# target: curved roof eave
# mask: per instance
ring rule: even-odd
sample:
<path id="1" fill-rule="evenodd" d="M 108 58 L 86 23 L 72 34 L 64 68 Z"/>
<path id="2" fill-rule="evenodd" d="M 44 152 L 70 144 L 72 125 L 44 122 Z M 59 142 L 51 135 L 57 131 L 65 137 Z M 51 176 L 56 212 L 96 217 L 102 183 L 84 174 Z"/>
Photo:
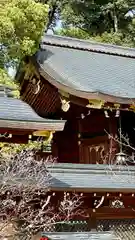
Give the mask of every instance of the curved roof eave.
<path id="1" fill-rule="evenodd" d="M 39 66 L 39 71 L 40 73 L 47 81 L 58 89 L 65 92 L 69 93 L 71 95 L 82 98 L 87 99 L 93 99 L 102 100 L 106 102 L 114 103 L 125 104 L 133 104 L 135 102 L 135 98 L 120 97 L 109 94 L 107 94 L 100 92 L 90 92 L 78 90 L 65 85 L 61 83 L 56 79 L 52 76 L 50 75 L 52 74 L 46 71 L 45 72 L 45 67 L 43 67 L 40 63 Z M 57 76 L 59 80 L 61 77 L 61 76 Z M 53 71 L 52 68 L 51 71 Z M 56 73 L 55 74 L 56 76 Z"/>
<path id="2" fill-rule="evenodd" d="M 0 128 L 13 129 L 21 129 L 29 131 L 42 131 L 46 130 L 51 131 L 61 131 L 64 129 L 65 123 L 67 121 L 62 120 L 58 120 L 43 118 L 38 115 L 28 104 L 20 99 L 13 98 L 7 97 L 0 97 Z"/>

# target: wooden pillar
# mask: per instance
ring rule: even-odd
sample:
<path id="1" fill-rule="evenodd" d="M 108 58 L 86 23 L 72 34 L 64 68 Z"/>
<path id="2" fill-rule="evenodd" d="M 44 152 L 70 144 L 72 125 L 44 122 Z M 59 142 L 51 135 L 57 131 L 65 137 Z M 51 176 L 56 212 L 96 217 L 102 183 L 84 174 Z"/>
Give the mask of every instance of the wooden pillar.
<path id="1" fill-rule="evenodd" d="M 57 140 L 58 136 L 59 133 L 55 133 L 53 134 L 52 145 L 52 155 L 54 158 L 58 158 L 58 144 Z"/>
<path id="2" fill-rule="evenodd" d="M 91 231 L 97 231 L 97 226 L 96 213 L 92 211 L 95 211 L 93 209 L 89 209 L 89 214 L 88 225 L 88 229 Z"/>
<path id="3" fill-rule="evenodd" d="M 109 123 L 109 133 L 110 137 L 109 152 L 109 159 L 110 163 L 113 163 L 114 157 L 115 159 L 115 154 L 117 153 L 119 149 L 118 142 L 115 140 L 118 134 L 118 131 L 117 118 L 113 115 L 114 113 L 110 116 Z"/>

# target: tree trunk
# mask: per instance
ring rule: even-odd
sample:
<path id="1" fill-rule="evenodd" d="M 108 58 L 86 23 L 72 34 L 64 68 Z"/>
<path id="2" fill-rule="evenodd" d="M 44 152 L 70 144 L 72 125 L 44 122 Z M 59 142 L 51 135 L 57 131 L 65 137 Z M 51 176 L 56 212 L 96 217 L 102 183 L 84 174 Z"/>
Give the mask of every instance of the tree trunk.
<path id="1" fill-rule="evenodd" d="M 118 31 L 118 20 L 116 12 L 116 7 L 114 6 L 113 18 L 114 24 L 114 32 L 117 33 Z"/>
<path id="2" fill-rule="evenodd" d="M 55 16 L 57 9 L 58 5 L 57 7 L 57 3 L 55 3 L 52 7 L 52 9 L 50 9 L 48 18 L 49 18 L 46 30 L 47 33 L 47 31 L 53 24 L 55 20 Z"/>

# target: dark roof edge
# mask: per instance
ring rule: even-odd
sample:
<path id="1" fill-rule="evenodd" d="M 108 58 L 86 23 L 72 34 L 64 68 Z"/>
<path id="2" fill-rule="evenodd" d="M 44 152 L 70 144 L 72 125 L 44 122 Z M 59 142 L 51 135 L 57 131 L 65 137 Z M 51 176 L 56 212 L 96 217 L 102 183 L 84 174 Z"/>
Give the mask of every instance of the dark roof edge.
<path id="1" fill-rule="evenodd" d="M 50 191 L 67 192 L 65 191 L 72 192 L 81 193 L 79 192 L 88 193 L 96 193 L 94 192 L 101 193 L 107 193 L 105 192 L 114 193 L 118 192 L 127 193 L 125 194 L 130 193 L 135 193 L 135 188 L 131 188 L 127 187 L 128 188 L 122 188 L 120 185 L 120 187 L 116 189 L 115 187 L 93 187 L 91 188 L 87 187 L 87 188 L 83 186 L 83 187 L 61 187 L 57 186 L 59 187 L 52 186 L 54 187 L 50 187 Z M 115 179 L 114 181 L 116 181 Z"/>
<path id="2" fill-rule="evenodd" d="M 97 42 L 85 40 L 78 39 L 76 38 L 66 37 L 54 35 L 45 35 L 42 40 L 41 45 L 41 49 L 45 49 L 45 46 L 43 45 L 48 45 L 60 47 L 71 48 L 73 49 L 87 51 L 101 53 L 119 56 L 127 57 L 131 58 L 135 58 L 135 49 L 133 48 L 126 47 L 115 45 L 104 43 Z"/>

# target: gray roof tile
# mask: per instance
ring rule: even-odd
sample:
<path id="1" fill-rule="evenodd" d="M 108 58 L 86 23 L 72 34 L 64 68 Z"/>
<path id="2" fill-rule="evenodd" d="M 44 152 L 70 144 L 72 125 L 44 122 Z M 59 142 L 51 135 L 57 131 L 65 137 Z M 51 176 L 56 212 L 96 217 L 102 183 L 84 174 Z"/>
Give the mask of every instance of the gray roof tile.
<path id="1" fill-rule="evenodd" d="M 48 130 L 50 130 L 49 127 L 53 128 L 53 127 L 57 129 L 58 128 L 62 130 L 64 126 L 65 122 L 65 121 L 58 120 L 54 120 L 42 118 L 26 103 L 19 99 L 12 98 L 6 97 L 0 97 L 0 128 L 4 119 L 5 123 L 6 121 L 17 122 L 35 123 L 40 124 L 37 126 L 41 125 L 41 128 L 47 127 L 48 125 Z"/>
<path id="2" fill-rule="evenodd" d="M 129 191 L 135 192 L 135 167 L 123 167 L 119 168 L 114 166 L 111 167 L 107 165 L 102 165 L 72 164 L 57 164 L 53 166 L 49 166 L 48 169 L 50 173 L 52 178 L 51 181 L 51 188 L 54 189 L 73 191 L 73 190 L 78 191 L 83 191 L 87 192 L 100 191 L 106 192 L 108 191 L 113 192 L 120 191 L 127 192 L 131 192 Z"/>
<path id="3" fill-rule="evenodd" d="M 135 50 L 133 49 L 124 48 L 110 45 L 100 44 L 95 44 L 92 50 L 88 50 L 88 46 L 80 50 L 80 45 L 90 45 L 92 44 L 84 41 L 75 40 L 66 38 L 58 40 L 58 37 L 50 37 L 46 36 L 42 45 L 42 50 L 37 53 L 37 60 L 42 70 L 42 72 L 46 72 L 53 80 L 54 86 L 56 82 L 62 87 L 67 87 L 72 95 L 72 90 L 74 90 L 75 95 L 86 94 L 86 98 L 90 98 L 90 94 L 95 94 L 95 96 L 102 94 L 111 96 L 115 98 L 121 98 L 120 103 L 124 103 L 133 102 L 130 100 L 135 98 L 135 58 Z"/>
<path id="4" fill-rule="evenodd" d="M 49 233 L 43 234 L 43 236 L 47 236 L 51 238 L 53 240 L 115 240 L 119 239 L 115 237 L 112 233 L 108 232 L 101 233 L 95 232 L 90 232 L 78 233 L 80 232 L 76 233 L 69 233 L 65 232 L 67 233 Z"/>
<path id="5" fill-rule="evenodd" d="M 41 46 L 44 50 L 44 44 L 56 46 L 58 46 L 75 49 L 85 50 L 102 53 L 112 54 L 122 56 L 131 57 L 135 58 L 135 49 L 133 48 L 126 47 L 115 45 L 104 43 L 97 42 L 88 40 L 84 40 L 68 37 L 53 35 L 45 35 L 42 40 L 41 45 Z"/>

